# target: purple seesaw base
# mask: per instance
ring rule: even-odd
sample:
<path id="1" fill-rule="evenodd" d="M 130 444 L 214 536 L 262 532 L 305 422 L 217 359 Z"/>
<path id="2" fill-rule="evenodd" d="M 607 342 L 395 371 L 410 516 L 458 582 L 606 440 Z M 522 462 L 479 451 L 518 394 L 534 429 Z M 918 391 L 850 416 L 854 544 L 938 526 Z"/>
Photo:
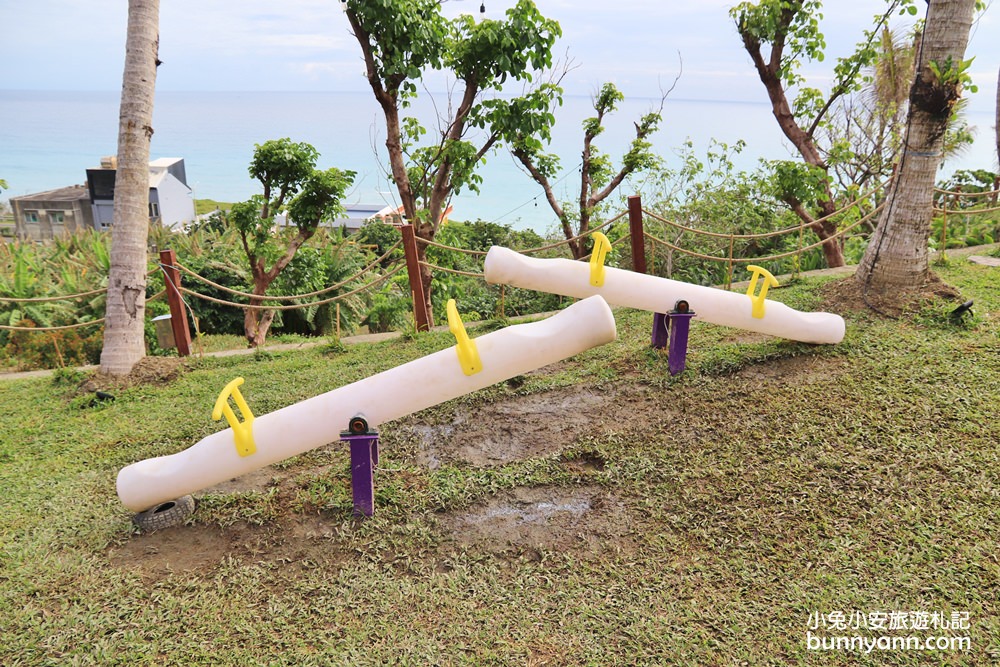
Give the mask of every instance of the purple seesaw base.
<path id="1" fill-rule="evenodd" d="M 686 310 L 682 312 L 676 309 L 668 313 L 654 313 L 651 341 L 652 348 L 659 350 L 667 349 L 669 374 L 673 376 L 685 370 L 686 366 L 686 358 L 690 320 L 696 314 Z"/>
<path id="2" fill-rule="evenodd" d="M 691 312 L 670 312 L 668 316 L 672 333 L 670 337 L 668 353 L 668 366 L 671 377 L 685 370 L 690 319 L 695 315 Z"/>
<path id="3" fill-rule="evenodd" d="M 356 517 L 369 517 L 374 515 L 374 470 L 377 466 L 379 461 L 379 452 L 378 433 L 373 431 L 368 433 L 355 435 L 348 432 L 342 432 L 340 437 L 342 441 L 349 443 L 350 448 L 352 489 L 354 513 Z"/>
<path id="4" fill-rule="evenodd" d="M 666 314 L 656 312 L 653 316 L 652 338 L 651 343 L 653 349 L 661 350 L 667 348 L 669 336 L 669 329 L 668 331 L 669 322 Z"/>

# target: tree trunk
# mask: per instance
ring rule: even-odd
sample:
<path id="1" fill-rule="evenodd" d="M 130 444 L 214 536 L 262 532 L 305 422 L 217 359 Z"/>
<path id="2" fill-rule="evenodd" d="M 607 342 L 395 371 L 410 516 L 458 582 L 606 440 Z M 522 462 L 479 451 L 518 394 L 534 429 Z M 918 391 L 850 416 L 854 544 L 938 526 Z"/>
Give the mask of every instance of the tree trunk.
<path id="1" fill-rule="evenodd" d="M 744 48 L 750 56 L 767 93 L 772 106 L 772 113 L 781 131 L 795 147 L 805 162 L 828 173 L 829 169 L 815 141 L 812 130 L 806 131 L 800 127 L 790 104 L 780 76 L 785 40 L 783 35 L 772 44 L 770 58 L 765 60 L 761 51 L 761 42 L 749 32 L 741 31 Z M 820 202 L 821 216 L 828 219 L 818 223 L 801 203 L 790 200 L 786 201 L 803 222 L 809 225 L 821 240 L 825 259 L 829 268 L 844 266 L 845 262 L 839 239 L 831 238 L 837 233 L 836 224 L 828 216 L 836 211 L 831 187 L 828 180 L 825 186 L 826 201 Z M 801 2 L 785 7 L 782 11 L 782 20 L 786 31 L 796 12 L 802 11 Z"/>
<path id="2" fill-rule="evenodd" d="M 275 310 L 268 310 L 246 309 L 244 322 L 245 336 L 248 342 L 248 347 L 253 348 L 259 348 L 264 344 L 267 334 L 276 314 Z M 250 297 L 250 305 L 257 306 L 261 306 L 264 300 Z"/>
<path id="3" fill-rule="evenodd" d="M 997 92 L 995 116 L 995 126 L 996 144 L 998 163 L 1000 165 L 1000 71 L 998 71 Z"/>
<path id="4" fill-rule="evenodd" d="M 846 264 L 843 252 L 843 238 L 835 238 L 838 231 L 837 226 L 832 217 L 836 212 L 836 206 L 831 198 L 820 203 L 820 209 L 823 220 L 812 223 L 810 227 L 824 243 L 821 247 L 823 251 L 828 268 L 842 267 Z M 832 196 L 829 186 L 827 184 L 827 193 Z"/>
<path id="5" fill-rule="evenodd" d="M 158 47 L 158 22 L 159 0 L 129 0 L 126 49 L 121 100 L 109 280 L 103 345 L 100 368 L 102 373 L 120 376 L 128 374 L 136 363 L 145 356 L 144 326 L 149 210 L 149 160 Z"/>
<path id="6" fill-rule="evenodd" d="M 259 310 L 255 308 L 247 308 L 244 312 L 244 332 L 249 348 L 258 348 L 263 346 L 270 327 L 276 314 L 275 310 Z M 263 260 L 259 259 L 252 266 L 253 289 L 252 293 L 261 297 L 265 296 L 268 288 L 274 279 L 265 269 Z M 263 304 L 264 299 L 251 297 L 248 303 L 252 306 L 259 306 Z"/>
<path id="7" fill-rule="evenodd" d="M 251 268 L 254 285 L 252 293 L 261 297 L 266 296 L 267 289 L 294 258 L 298 251 L 315 233 L 316 227 L 309 229 L 300 229 L 294 238 L 290 242 L 284 253 L 268 271 L 265 265 L 265 260 L 261 258 L 251 258 Z M 277 313 L 275 310 L 260 310 L 252 308 L 245 309 L 244 326 L 245 337 L 248 341 L 248 347 L 255 348 L 263 345 L 270 327 Z M 261 306 L 264 300 L 250 297 L 250 305 Z M 265 217 L 269 217 L 270 213 L 265 206 L 264 213 Z"/>
<path id="8" fill-rule="evenodd" d="M 434 315 L 432 301 L 432 271 L 427 265 L 427 244 L 421 243 L 416 243 L 417 259 L 420 264 L 419 268 L 422 287 L 427 307 L 426 314 L 429 328 L 435 326 L 434 321 Z M 433 241 L 437 226 L 427 223 L 414 224 L 415 237 L 429 241 Z"/>
<path id="9" fill-rule="evenodd" d="M 950 57 L 954 70 L 964 58 L 976 0 L 937 0 L 929 3 L 916 77 L 910 92 L 910 104 L 898 172 L 877 226 L 855 277 L 864 284 L 865 290 L 883 294 L 921 285 L 929 275 L 928 237 L 930 232 L 935 178 L 940 162 L 944 136 L 952 110 L 961 95 L 961 85 L 956 76 L 948 76 L 944 66 Z M 944 72 L 943 80 L 939 79 L 928 65 L 933 62 Z"/>

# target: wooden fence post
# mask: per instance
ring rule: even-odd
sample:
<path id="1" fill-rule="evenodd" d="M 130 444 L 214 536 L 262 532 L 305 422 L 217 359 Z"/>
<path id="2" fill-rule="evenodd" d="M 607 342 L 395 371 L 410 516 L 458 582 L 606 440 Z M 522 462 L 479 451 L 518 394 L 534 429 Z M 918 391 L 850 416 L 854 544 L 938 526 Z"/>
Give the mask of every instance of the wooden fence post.
<path id="1" fill-rule="evenodd" d="M 647 270 L 645 252 L 645 242 L 640 195 L 628 196 L 628 211 L 633 272 L 646 274 Z M 652 325 L 651 346 L 654 349 L 662 350 L 667 348 L 669 337 L 668 328 L 670 320 L 665 311 L 666 307 L 663 312 L 654 312 Z"/>
<path id="2" fill-rule="evenodd" d="M 160 254 L 160 263 L 164 272 L 165 285 L 171 316 L 171 325 L 179 357 L 190 356 L 191 341 L 187 316 L 180 290 L 181 283 L 180 272 L 176 269 L 177 262 L 175 252 L 171 250 L 162 250 Z"/>
<path id="3" fill-rule="evenodd" d="M 947 230 L 948 224 L 948 200 L 947 195 L 942 197 L 942 229 L 938 261 L 943 263 L 946 258 Z"/>
<path id="4" fill-rule="evenodd" d="M 645 251 L 645 244 L 642 215 L 641 202 L 639 195 L 628 196 L 628 205 L 629 223 L 631 247 L 633 271 L 639 273 L 647 273 Z"/>
<path id="5" fill-rule="evenodd" d="M 410 285 L 417 331 L 429 331 L 429 322 L 426 298 L 422 285 L 420 265 L 418 260 L 416 239 L 413 226 L 408 224 L 401 227 L 404 252 L 406 261 L 409 281 Z"/>

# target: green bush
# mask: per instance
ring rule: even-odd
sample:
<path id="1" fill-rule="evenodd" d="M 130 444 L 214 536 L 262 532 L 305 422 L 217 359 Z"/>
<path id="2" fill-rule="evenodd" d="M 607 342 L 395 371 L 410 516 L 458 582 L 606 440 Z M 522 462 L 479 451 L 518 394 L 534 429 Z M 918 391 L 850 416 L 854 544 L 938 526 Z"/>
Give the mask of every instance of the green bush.
<path id="1" fill-rule="evenodd" d="M 103 339 L 100 327 L 81 328 L 53 331 L 11 331 L 3 351 L 6 356 L 16 361 L 18 368 L 22 370 L 29 370 L 43 368 L 58 368 L 99 363 Z M 28 318 L 17 322 L 14 326 L 30 328 L 38 326 Z"/>

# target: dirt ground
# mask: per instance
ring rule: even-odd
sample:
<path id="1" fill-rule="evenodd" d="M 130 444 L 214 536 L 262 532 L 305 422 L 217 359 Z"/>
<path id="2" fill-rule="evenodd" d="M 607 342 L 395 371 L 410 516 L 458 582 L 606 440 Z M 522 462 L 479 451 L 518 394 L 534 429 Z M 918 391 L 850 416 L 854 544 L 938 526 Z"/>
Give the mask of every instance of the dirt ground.
<path id="1" fill-rule="evenodd" d="M 412 461 L 431 470 L 451 462 L 482 468 L 563 452 L 590 430 L 625 429 L 646 418 L 653 404 L 645 387 L 628 386 L 601 394 L 585 390 L 559 389 L 493 404 L 458 408 L 449 424 L 434 424 L 415 416 L 391 424 L 401 440 L 414 443 Z M 438 523 L 444 542 L 459 547 L 470 546 L 491 553 L 537 549 L 571 549 L 591 551 L 607 540 L 627 535 L 630 523 L 624 502 L 598 485 L 569 487 L 519 487 L 465 510 L 440 514 Z M 109 557 L 115 565 L 134 571 L 149 580 L 158 580 L 176 571 L 210 571 L 229 556 L 302 567 L 333 566 L 351 556 L 337 547 L 341 519 L 287 511 L 277 520 L 258 527 L 239 522 L 225 527 L 201 524 L 179 526 L 146 534 L 136 533 L 127 542 L 110 550 Z M 278 506 L 289 505 L 300 470 L 268 467 L 209 489 L 205 493 L 263 492 L 278 487 Z M 581 474 L 602 469 L 605 464 L 598 454 L 586 453 L 561 462 L 568 471 Z M 308 474 L 322 475 L 322 467 L 311 467 Z"/>
<path id="2" fill-rule="evenodd" d="M 81 385 L 80 390 L 84 393 L 90 393 L 98 391 L 110 392 L 134 386 L 151 385 L 161 385 L 177 379 L 187 368 L 184 360 L 179 357 L 167 357 L 147 356 L 139 361 L 128 375 L 124 377 L 116 377 L 96 372 Z"/>
<path id="3" fill-rule="evenodd" d="M 456 406 L 450 415 L 412 416 L 391 424 L 410 450 L 401 454 L 417 465 L 432 470 L 448 464 L 490 468 L 523 459 L 557 455 L 577 445 L 589 432 L 628 431 L 678 419 L 693 406 L 676 404 L 652 388 L 622 377 L 599 393 L 590 387 L 572 387 L 519 396 L 493 404 Z M 488 553 L 521 552 L 537 549 L 588 551 L 609 540 L 625 541 L 630 528 L 627 501 L 594 484 L 568 487 L 519 487 L 470 508 L 441 514 L 436 527 L 444 544 L 473 547 Z M 338 537 L 342 519 L 289 511 L 259 527 L 240 522 L 225 527 L 196 523 L 133 536 L 128 541 L 109 550 L 110 561 L 149 580 L 158 580 L 174 572 L 189 571 L 208 572 L 230 557 L 279 563 L 289 567 L 335 566 L 350 559 Z M 738 373 L 757 383 L 809 383 L 834 372 L 842 360 L 793 356 L 744 369 Z M 303 470 L 269 467 L 206 491 L 214 493 L 278 490 L 277 505 L 287 506 L 295 490 L 293 478 Z M 870 309 L 892 318 L 900 313 L 872 295 L 865 296 L 856 282 L 847 278 L 825 285 L 821 309 L 841 313 Z M 146 358 L 123 383 L 169 382 L 185 370 L 177 358 Z M 605 463 L 597 453 L 577 453 L 560 463 L 573 473 L 601 470 Z M 931 297 L 957 299 L 957 291 L 934 280 L 912 294 L 910 305 Z M 84 387 L 85 391 L 112 390 L 124 385 L 96 375 Z M 735 332 L 739 335 L 756 341 L 758 335 Z"/>

